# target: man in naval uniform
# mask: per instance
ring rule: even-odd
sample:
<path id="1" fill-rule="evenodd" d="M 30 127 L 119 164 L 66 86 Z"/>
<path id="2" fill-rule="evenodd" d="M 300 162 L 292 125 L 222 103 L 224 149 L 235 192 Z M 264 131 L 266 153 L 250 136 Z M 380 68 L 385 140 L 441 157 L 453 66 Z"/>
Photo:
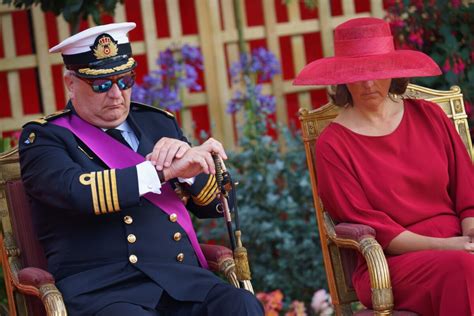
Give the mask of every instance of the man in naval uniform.
<path id="1" fill-rule="evenodd" d="M 70 100 L 65 110 L 25 125 L 20 141 L 20 156 L 22 176 L 27 193 L 31 199 L 34 223 L 47 258 L 49 271 L 53 274 L 64 298 L 69 315 L 263 315 L 261 304 L 247 291 L 235 288 L 221 280 L 207 269 L 207 264 L 199 247 L 188 210 L 200 217 L 221 217 L 217 209 L 215 168 L 211 154 L 215 153 L 223 159 L 227 158 L 222 145 L 212 138 L 200 145 L 191 148 L 172 114 L 146 105 L 131 102 L 130 97 L 135 77 L 134 69 L 137 65 L 132 56 L 127 33 L 135 27 L 135 23 L 115 23 L 91 28 L 70 37 L 51 49 L 50 53 L 61 52 L 67 70 L 64 77 Z M 176 180 L 190 197 L 184 205 L 171 186 Z"/>

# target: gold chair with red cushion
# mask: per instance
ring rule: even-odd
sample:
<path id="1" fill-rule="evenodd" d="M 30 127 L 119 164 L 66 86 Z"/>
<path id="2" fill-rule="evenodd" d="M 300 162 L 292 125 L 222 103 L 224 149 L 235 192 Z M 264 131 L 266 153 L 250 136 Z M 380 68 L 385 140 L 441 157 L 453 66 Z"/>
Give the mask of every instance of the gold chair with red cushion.
<path id="1" fill-rule="evenodd" d="M 56 288 L 53 276 L 46 270 L 47 264 L 42 248 L 36 236 L 31 218 L 30 207 L 20 176 L 18 148 L 14 148 L 10 151 L 0 155 L 0 255 L 6 286 L 9 312 L 9 316 L 22 315 L 32 315 L 36 316 L 45 315 L 67 315 L 66 309 L 60 291 Z M 239 287 L 235 271 L 235 264 L 231 250 L 225 247 L 217 245 L 201 245 L 204 254 L 212 271 L 222 273 L 234 286 Z"/>
<path id="2" fill-rule="evenodd" d="M 347 223 L 334 223 L 323 207 L 318 194 L 314 150 L 316 140 L 324 128 L 337 116 L 339 109 L 331 102 L 319 108 L 312 110 L 300 109 L 299 116 L 302 126 L 302 132 L 308 166 L 310 173 L 315 210 L 329 290 L 337 315 L 352 315 L 351 303 L 359 301 L 352 284 L 351 277 L 357 263 L 357 251 L 365 258 L 370 273 L 373 310 L 358 311 L 355 315 L 417 315 L 408 311 L 393 311 L 393 297 L 389 269 L 382 249 L 375 238 L 375 231 L 370 226 Z M 411 84 L 407 88 L 405 97 L 429 100 L 438 104 L 453 122 L 474 162 L 474 153 L 469 131 L 463 100 L 460 88 L 456 86 L 447 91 L 434 90 Z"/>

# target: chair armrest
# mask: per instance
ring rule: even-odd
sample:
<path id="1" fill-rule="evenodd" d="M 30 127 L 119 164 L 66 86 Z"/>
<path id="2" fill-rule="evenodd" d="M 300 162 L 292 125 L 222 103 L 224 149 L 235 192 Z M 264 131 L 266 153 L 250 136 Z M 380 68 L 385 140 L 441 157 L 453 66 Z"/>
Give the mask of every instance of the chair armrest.
<path id="1" fill-rule="evenodd" d="M 375 238 L 376 234 L 374 229 L 369 226 L 361 224 L 345 223 L 340 223 L 335 226 L 335 232 L 337 238 L 348 239 L 355 240 L 353 241 L 360 242 L 364 238 L 370 236 Z"/>
<path id="2" fill-rule="evenodd" d="M 62 316 L 66 316 L 67 314 L 63 299 L 61 294 L 55 285 L 54 277 L 48 272 L 42 269 L 31 267 L 22 269 L 18 273 L 18 281 L 14 284 L 20 293 L 35 296 L 41 299 L 44 305 L 47 315 Z"/>
<path id="3" fill-rule="evenodd" d="M 200 244 L 202 250 L 211 271 L 224 274 L 231 284 L 237 287 L 240 287 L 237 277 L 235 273 L 235 264 L 232 251 L 226 247 L 218 245 Z"/>
<path id="4" fill-rule="evenodd" d="M 363 224 L 341 223 L 334 225 L 332 221 L 326 213 L 325 216 L 325 226 L 328 233 L 328 237 L 337 247 L 354 249 L 361 253 L 367 263 L 372 292 L 372 302 L 374 311 L 376 315 L 385 315 L 393 310 L 393 296 L 388 265 L 382 248 L 375 238 L 376 232 L 372 227 Z"/>
<path id="5" fill-rule="evenodd" d="M 38 288 L 47 283 L 55 284 L 54 277 L 48 272 L 42 269 L 33 267 L 28 267 L 20 270 L 18 274 L 18 278 L 19 284 L 23 285 L 32 286 Z"/>
<path id="6" fill-rule="evenodd" d="M 210 270 L 214 272 L 224 272 L 223 269 L 224 268 L 223 264 L 230 261 L 233 263 L 233 254 L 231 250 L 226 247 L 218 245 L 200 244 L 201 248 L 206 259 L 208 263 Z"/>

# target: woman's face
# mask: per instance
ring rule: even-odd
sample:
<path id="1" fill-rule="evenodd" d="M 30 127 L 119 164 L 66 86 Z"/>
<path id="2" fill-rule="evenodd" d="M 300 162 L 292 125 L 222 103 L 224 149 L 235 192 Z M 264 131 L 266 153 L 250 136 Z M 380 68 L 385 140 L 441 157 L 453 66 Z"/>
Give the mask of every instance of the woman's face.
<path id="1" fill-rule="evenodd" d="M 380 105 L 384 101 L 388 94 L 391 83 L 391 79 L 381 79 L 379 80 L 373 80 L 361 81 L 347 84 L 347 87 L 352 97 L 353 102 L 354 106 L 367 106 L 372 107 Z"/>

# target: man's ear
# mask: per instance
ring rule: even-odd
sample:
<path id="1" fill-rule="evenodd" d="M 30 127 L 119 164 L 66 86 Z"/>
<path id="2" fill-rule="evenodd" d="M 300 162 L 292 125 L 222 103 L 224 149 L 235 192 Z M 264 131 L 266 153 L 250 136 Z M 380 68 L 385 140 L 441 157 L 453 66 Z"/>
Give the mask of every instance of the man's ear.
<path id="1" fill-rule="evenodd" d="M 73 74 L 69 71 L 65 71 L 63 79 L 69 94 L 68 97 L 71 98 L 74 94 L 74 74 Z"/>

